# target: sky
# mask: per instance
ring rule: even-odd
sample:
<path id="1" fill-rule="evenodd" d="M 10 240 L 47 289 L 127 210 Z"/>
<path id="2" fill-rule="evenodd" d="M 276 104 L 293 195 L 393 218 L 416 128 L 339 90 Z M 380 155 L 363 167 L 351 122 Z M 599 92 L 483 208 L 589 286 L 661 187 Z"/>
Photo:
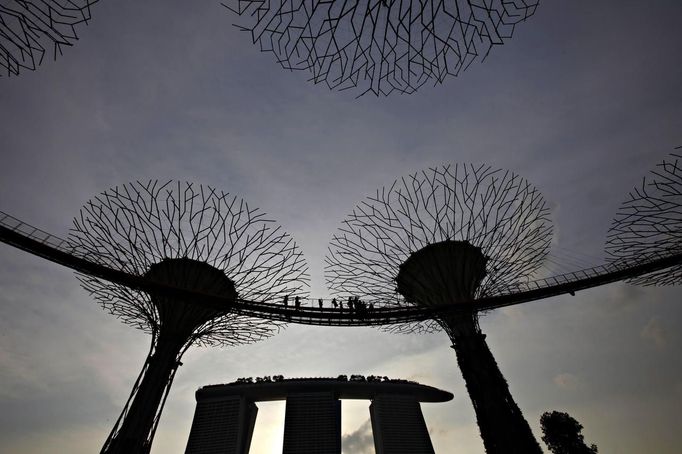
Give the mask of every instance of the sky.
<path id="1" fill-rule="evenodd" d="M 311 269 L 311 296 L 327 296 L 323 273 L 327 243 L 346 215 L 365 197 L 400 176 L 445 163 L 477 163 L 512 170 L 535 184 L 550 205 L 554 232 L 551 258 L 566 270 L 602 263 L 606 231 L 622 200 L 650 169 L 682 143 L 682 5 L 679 1 L 543 1 L 534 16 L 517 27 L 514 37 L 460 75 L 409 96 L 361 97 L 306 82 L 306 73 L 281 71 L 270 54 L 259 52 L 220 2 L 102 0 L 92 8 L 92 22 L 78 29 L 80 40 L 55 61 L 48 60 L 36 71 L 0 80 L 0 209 L 59 236 L 67 236 L 73 218 L 88 199 L 116 184 L 149 179 L 180 179 L 209 185 L 241 196 L 276 219 L 299 243 Z M 605 453 L 679 453 L 679 413 L 682 408 L 682 292 L 679 287 L 645 288 L 621 283 L 494 311 L 481 318 L 481 327 L 516 400 L 539 441 L 541 413 L 553 410 L 566 411 L 584 425 L 584 438 Z M 149 337 L 104 312 L 81 287 L 70 270 L 0 244 L 0 453 L 96 452 L 104 442 L 129 393 L 149 347 Z M 453 392 L 452 402 L 422 405 L 436 453 L 484 453 L 473 410 L 446 334 L 397 335 L 370 328 L 331 328 L 291 325 L 278 335 L 256 344 L 227 349 L 191 348 L 179 369 L 156 434 L 152 453 L 184 453 L 199 386 L 279 373 L 287 377 L 373 374 L 414 380 Z M 344 453 L 373 453 L 367 401 L 343 401 Z M 281 452 L 284 403 L 266 403 L 260 409 L 251 453 L 266 454 Z"/>

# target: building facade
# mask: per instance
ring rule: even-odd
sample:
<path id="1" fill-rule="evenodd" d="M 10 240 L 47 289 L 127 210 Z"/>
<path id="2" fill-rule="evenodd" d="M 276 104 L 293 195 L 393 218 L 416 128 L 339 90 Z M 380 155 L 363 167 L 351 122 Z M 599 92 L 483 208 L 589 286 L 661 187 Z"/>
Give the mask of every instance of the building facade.
<path id="1" fill-rule="evenodd" d="M 382 394 L 374 396 L 370 408 L 370 414 L 376 454 L 434 454 L 433 448 L 425 421 L 422 414 L 419 402 L 413 396 Z"/>
<path id="2" fill-rule="evenodd" d="M 187 453 L 202 454 L 223 453 L 248 454 L 258 409 L 254 402 L 238 396 L 221 397 L 198 400 L 186 450 Z"/>
<path id="3" fill-rule="evenodd" d="M 258 411 L 256 401 L 286 400 L 286 408 L 284 428 L 283 454 L 341 454 L 341 399 L 362 399 L 371 401 L 370 411 L 376 454 L 433 454 L 434 452 L 419 402 L 444 402 L 452 399 L 452 394 L 435 388 L 404 380 L 389 380 L 384 377 L 370 377 L 352 376 L 349 381 L 344 375 L 337 378 L 307 378 L 287 379 L 278 376 L 255 380 L 243 379 L 229 384 L 205 386 L 196 392 L 197 404 L 185 454 L 248 454 Z"/>

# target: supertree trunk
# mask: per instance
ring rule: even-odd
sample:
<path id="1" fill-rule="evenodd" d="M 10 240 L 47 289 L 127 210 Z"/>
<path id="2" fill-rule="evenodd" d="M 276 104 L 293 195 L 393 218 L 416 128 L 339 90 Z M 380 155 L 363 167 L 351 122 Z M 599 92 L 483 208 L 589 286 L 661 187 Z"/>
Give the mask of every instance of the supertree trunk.
<path id="1" fill-rule="evenodd" d="M 474 315 L 463 319 L 459 317 L 441 322 L 449 327 L 447 331 L 453 344 L 452 347 L 456 352 L 458 364 L 466 384 L 467 390 L 474 407 L 478 424 L 487 454 L 542 454 L 542 451 L 521 411 L 511 395 L 506 381 L 485 341 L 486 336 L 481 332 Z"/>
<path id="2" fill-rule="evenodd" d="M 182 348 L 185 343 L 171 337 L 159 336 L 153 351 L 148 357 L 138 382 L 131 395 L 128 402 L 121 415 L 119 421 L 102 448 L 101 454 L 144 454 L 150 452 L 153 435 L 168 391 L 178 366 L 180 365 L 179 361 L 186 348 Z"/>

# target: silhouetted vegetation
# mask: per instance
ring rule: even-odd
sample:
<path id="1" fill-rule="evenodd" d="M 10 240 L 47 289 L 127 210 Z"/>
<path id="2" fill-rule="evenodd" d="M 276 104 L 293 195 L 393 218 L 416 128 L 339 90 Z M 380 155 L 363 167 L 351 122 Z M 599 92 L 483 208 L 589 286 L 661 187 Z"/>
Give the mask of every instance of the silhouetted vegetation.
<path id="1" fill-rule="evenodd" d="M 543 433 L 542 439 L 553 454 L 598 454 L 597 446 L 593 444 L 589 446 L 585 444 L 583 435 L 581 433 L 583 426 L 575 419 L 566 413 L 555 411 L 550 412 L 545 412 L 541 417 L 540 421 Z"/>

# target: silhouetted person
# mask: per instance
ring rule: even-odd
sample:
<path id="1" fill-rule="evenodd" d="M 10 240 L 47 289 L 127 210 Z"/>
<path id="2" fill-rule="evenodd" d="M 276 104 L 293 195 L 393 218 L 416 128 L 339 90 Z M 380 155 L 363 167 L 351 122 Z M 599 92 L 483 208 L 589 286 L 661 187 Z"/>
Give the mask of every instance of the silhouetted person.
<path id="1" fill-rule="evenodd" d="M 338 305 L 336 298 L 333 298 L 332 300 L 332 304 L 335 309 L 336 307 L 337 309 Z"/>
<path id="2" fill-rule="evenodd" d="M 284 306 L 288 306 L 288 297 L 289 299 L 288 295 L 285 295 L 283 299 L 283 304 Z"/>
<path id="3" fill-rule="evenodd" d="M 297 296 L 295 298 L 295 308 L 296 310 L 300 309 L 300 298 L 301 297 Z"/>
<path id="4" fill-rule="evenodd" d="M 321 308 L 323 307 L 323 301 L 320 297 L 320 299 L 318 299 L 318 303 L 320 309 Z"/>
<path id="5" fill-rule="evenodd" d="M 355 309 L 355 313 L 359 315 L 358 316 L 362 317 L 362 303 L 361 305 L 360 300 L 357 296 L 353 298 L 353 309 Z"/>
<path id="6" fill-rule="evenodd" d="M 358 298 L 360 297 L 356 297 L 355 299 L 354 306 L 355 304 L 355 309 L 359 316 L 362 318 L 366 315 L 365 306 L 364 302 L 363 302 Z"/>
<path id="7" fill-rule="evenodd" d="M 352 312 L 354 308 L 354 302 L 352 297 L 349 297 L 347 303 L 347 305 Z"/>
<path id="8" fill-rule="evenodd" d="M 372 304 L 370 301 L 369 306 L 368 308 L 371 313 L 374 309 L 373 302 Z"/>
<path id="9" fill-rule="evenodd" d="M 543 433 L 542 439 L 553 454 L 597 454 L 598 452 L 596 445 L 587 446 L 584 442 L 584 438 L 581 433 L 583 426 L 576 420 L 566 413 L 554 411 L 552 412 L 546 412 L 542 415 L 540 420 Z"/>

